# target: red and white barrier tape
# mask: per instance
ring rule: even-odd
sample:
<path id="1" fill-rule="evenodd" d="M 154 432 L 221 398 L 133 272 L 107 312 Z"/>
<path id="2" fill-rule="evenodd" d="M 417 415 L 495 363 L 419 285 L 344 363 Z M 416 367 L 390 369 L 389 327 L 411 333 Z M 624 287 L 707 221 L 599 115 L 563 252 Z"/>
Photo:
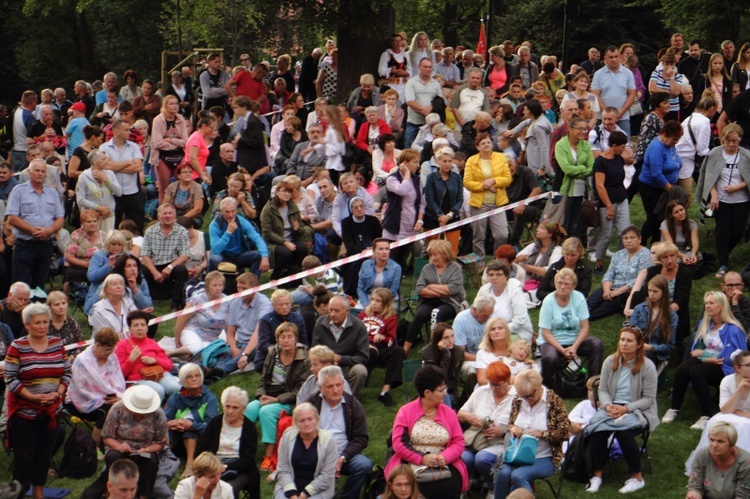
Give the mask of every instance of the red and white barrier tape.
<path id="1" fill-rule="evenodd" d="M 72 350 L 81 349 L 89 346 L 93 344 L 93 339 L 89 339 L 91 340 L 82 341 L 66 345 L 65 346 L 64 348 L 66 352 L 68 352 Z"/>
<path id="2" fill-rule="evenodd" d="M 154 318 L 149 321 L 149 325 L 156 324 L 205 309 L 221 303 L 225 303 L 252 294 L 269 289 L 338 267 L 372 256 L 372 250 L 368 249 L 358 254 L 350 256 L 304 271 L 285 277 L 215 300 L 203 303 L 199 305 Z M 550 198 L 556 193 L 545 193 L 483 213 L 469 217 L 451 224 L 424 232 L 392 243 L 391 248 L 399 247 L 445 232 L 455 230 L 463 226 L 499 213 L 546 198 Z"/>

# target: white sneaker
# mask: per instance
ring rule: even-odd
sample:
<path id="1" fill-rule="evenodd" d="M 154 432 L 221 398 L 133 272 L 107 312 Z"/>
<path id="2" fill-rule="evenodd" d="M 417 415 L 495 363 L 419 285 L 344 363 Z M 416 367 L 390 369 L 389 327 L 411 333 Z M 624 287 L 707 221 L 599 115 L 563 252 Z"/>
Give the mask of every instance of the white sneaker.
<path id="1" fill-rule="evenodd" d="M 595 252 L 589 252 L 588 254 L 588 258 L 590 262 L 595 263 L 597 259 L 596 258 Z"/>
<path id="2" fill-rule="evenodd" d="M 636 478 L 631 478 L 626 481 L 624 486 L 619 489 L 619 493 L 624 494 L 636 491 L 644 487 L 645 485 L 645 480 L 638 481 Z"/>
<path id="3" fill-rule="evenodd" d="M 606 251 L 606 256 L 611 258 L 612 257 L 614 256 L 614 252 L 613 252 L 608 248 Z"/>
<path id="4" fill-rule="evenodd" d="M 661 420 L 662 423 L 667 424 L 672 423 L 678 415 L 679 411 L 674 409 L 670 408 L 664 415 Z"/>
<path id="5" fill-rule="evenodd" d="M 586 487 L 585 490 L 590 493 L 597 493 L 602 484 L 602 478 L 594 476 L 592 477 L 591 477 L 589 482 Z"/>
<path id="6" fill-rule="evenodd" d="M 706 416 L 701 416 L 690 428 L 690 429 L 697 430 L 704 430 L 710 418 Z"/>

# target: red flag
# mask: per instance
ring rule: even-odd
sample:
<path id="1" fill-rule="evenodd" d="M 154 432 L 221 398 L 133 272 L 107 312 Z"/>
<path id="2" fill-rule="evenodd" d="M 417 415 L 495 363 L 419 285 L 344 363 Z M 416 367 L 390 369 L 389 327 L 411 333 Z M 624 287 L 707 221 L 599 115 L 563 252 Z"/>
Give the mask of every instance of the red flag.
<path id="1" fill-rule="evenodd" d="M 476 52 L 474 53 L 480 54 L 486 61 L 487 51 L 486 42 L 485 27 L 482 19 L 480 26 L 480 32 L 478 42 L 476 48 Z"/>

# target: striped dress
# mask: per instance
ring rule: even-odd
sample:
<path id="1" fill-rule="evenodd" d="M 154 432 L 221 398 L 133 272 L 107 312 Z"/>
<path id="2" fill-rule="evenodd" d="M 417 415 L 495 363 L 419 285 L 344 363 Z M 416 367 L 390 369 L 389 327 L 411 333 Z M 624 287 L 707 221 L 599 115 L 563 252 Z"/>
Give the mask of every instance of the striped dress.
<path id="1" fill-rule="evenodd" d="M 5 381 L 8 391 L 8 420 L 14 413 L 26 419 L 37 419 L 47 412 L 44 407 L 28 401 L 20 396 L 20 392 L 24 387 L 33 394 L 48 393 L 57 390 L 60 383 L 68 386 L 71 379 L 71 369 L 70 362 L 65 358 L 63 342 L 58 337 L 49 337 L 47 349 L 42 352 L 35 351 L 30 344 L 27 337 L 23 337 L 12 342 L 5 357 Z M 62 404 L 55 404 L 55 414 L 60 412 Z"/>

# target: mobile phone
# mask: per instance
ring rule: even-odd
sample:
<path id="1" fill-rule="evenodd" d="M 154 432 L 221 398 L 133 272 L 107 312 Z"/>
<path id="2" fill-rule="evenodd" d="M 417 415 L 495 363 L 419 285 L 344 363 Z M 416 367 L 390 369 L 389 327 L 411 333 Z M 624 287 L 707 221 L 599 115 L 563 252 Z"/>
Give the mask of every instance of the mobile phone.
<path id="1" fill-rule="evenodd" d="M 111 398 L 116 396 L 116 393 L 110 393 L 106 395 L 105 398 Z"/>

